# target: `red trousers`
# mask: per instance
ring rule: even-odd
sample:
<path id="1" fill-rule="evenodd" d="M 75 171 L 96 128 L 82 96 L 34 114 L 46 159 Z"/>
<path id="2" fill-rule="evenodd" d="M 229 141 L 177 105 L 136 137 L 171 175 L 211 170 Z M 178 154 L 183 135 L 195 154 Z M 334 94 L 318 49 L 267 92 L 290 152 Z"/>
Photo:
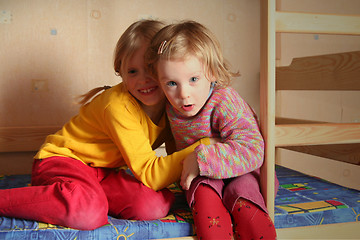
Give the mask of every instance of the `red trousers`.
<path id="1" fill-rule="evenodd" d="M 12 189 L 0 190 L 0 216 L 12 217 L 33 220 L 84 230 L 92 230 L 108 223 L 108 214 L 118 218 L 141 220 L 148 220 L 157 219 L 166 216 L 174 199 L 173 194 L 167 189 L 157 192 L 147 187 L 133 177 L 121 170 L 117 171 L 113 169 L 99 168 L 90 167 L 79 161 L 74 159 L 62 157 L 52 157 L 41 160 L 35 160 L 33 165 L 32 176 L 32 186 Z"/>

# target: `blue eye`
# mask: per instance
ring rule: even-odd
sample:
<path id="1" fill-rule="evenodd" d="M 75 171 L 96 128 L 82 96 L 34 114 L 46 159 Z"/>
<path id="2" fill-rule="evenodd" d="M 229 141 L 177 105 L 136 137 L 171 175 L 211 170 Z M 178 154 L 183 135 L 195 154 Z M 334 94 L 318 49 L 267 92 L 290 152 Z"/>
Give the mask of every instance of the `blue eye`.
<path id="1" fill-rule="evenodd" d="M 195 82 L 199 79 L 196 77 L 192 77 L 190 80 L 190 82 Z"/>
<path id="2" fill-rule="evenodd" d="M 168 86 L 176 86 L 177 85 L 174 81 L 170 81 L 165 84 Z"/>

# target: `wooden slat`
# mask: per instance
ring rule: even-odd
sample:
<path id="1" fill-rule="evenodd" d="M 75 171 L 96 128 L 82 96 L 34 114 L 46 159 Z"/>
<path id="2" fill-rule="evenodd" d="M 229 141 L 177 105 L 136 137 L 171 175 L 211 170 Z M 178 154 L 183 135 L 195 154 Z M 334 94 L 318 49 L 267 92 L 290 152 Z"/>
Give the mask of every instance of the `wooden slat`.
<path id="1" fill-rule="evenodd" d="M 33 151 L 37 151 L 44 141 L 47 135 L 54 133 L 62 127 L 56 126 L 50 126 L 40 127 L 34 126 L 36 127 L 4 127 L 0 128 L 0 152 L 14 152 Z"/>
<path id="2" fill-rule="evenodd" d="M 324 145 L 302 146 L 297 146 L 283 147 L 286 149 L 303 153 L 305 153 L 325 158 L 336 160 L 353 164 L 358 165 L 360 165 L 360 143 L 356 143 L 358 144 L 340 144 Z"/>
<path id="3" fill-rule="evenodd" d="M 338 54 L 332 54 L 299 58 L 295 58 L 289 66 L 285 67 L 278 67 L 276 70 L 276 89 L 279 90 L 352 90 L 350 91 L 360 90 L 360 51 L 353 52 L 350 52 Z"/>
<path id="4" fill-rule="evenodd" d="M 332 144 L 360 143 L 360 123 L 325 123 L 323 124 L 296 124 L 280 125 L 276 125 L 275 133 L 276 137 L 276 143 L 275 143 L 277 147 L 286 146 L 298 146 L 309 145 Z"/>
<path id="5" fill-rule="evenodd" d="M 327 122 L 320 121 L 308 120 L 300 119 L 290 118 L 280 117 L 276 117 L 275 119 L 275 123 L 279 125 L 284 124 L 310 124 L 317 123 L 315 124 L 325 123 L 329 123 Z"/>
<path id="6" fill-rule="evenodd" d="M 359 221 L 353 222 L 330 224 L 323 224 L 319 225 L 302 227 L 288 228 L 284 228 L 276 229 L 277 233 L 277 239 L 281 240 L 284 239 L 358 239 L 360 234 L 360 223 Z"/>
<path id="7" fill-rule="evenodd" d="M 195 240 L 199 239 L 195 236 L 190 236 L 192 237 L 186 237 L 172 238 L 166 238 L 166 239 L 167 240 Z M 158 240 L 165 240 L 165 239 L 157 239 Z"/>
<path id="8" fill-rule="evenodd" d="M 299 33 L 307 33 L 330 34 L 355 35 L 360 35 L 360 15 L 337 15 L 327 14 L 311 13 L 289 12 L 285 12 L 277 11 L 276 14 L 276 32 Z"/>
<path id="9" fill-rule="evenodd" d="M 260 116 L 260 127 L 266 143 L 264 163 L 261 169 L 261 173 L 260 182 L 261 190 L 265 200 L 267 208 L 269 212 L 269 216 L 274 220 L 274 209 L 275 205 L 274 202 L 275 196 L 274 187 L 275 183 L 274 179 L 275 169 L 275 146 L 274 142 L 275 110 L 275 32 L 275 15 L 275 1 L 269 1 L 261 0 L 261 34 L 261 56 L 260 79 L 260 109 L 261 107 Z"/>

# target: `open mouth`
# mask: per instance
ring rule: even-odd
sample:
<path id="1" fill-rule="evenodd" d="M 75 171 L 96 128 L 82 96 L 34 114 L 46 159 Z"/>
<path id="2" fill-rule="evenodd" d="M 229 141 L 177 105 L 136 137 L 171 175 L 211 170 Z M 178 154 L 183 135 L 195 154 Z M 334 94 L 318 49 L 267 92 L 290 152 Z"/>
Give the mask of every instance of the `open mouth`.
<path id="1" fill-rule="evenodd" d="M 190 105 L 183 105 L 182 108 L 184 111 L 190 111 L 194 109 L 194 105 L 192 104 L 188 104 Z"/>

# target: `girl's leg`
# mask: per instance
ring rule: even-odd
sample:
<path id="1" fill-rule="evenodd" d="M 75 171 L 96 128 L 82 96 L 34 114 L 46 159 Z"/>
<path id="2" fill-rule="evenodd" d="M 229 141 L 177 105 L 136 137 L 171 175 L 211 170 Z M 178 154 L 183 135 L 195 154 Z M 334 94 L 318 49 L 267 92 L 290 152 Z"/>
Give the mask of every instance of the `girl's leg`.
<path id="1" fill-rule="evenodd" d="M 276 235 L 275 228 L 267 213 L 265 203 L 261 194 L 257 177 L 259 172 L 255 171 L 232 179 L 227 180 L 227 184 L 224 190 L 223 199 L 224 204 L 231 213 L 233 219 L 234 231 L 234 235 L 235 239 L 275 239 Z"/>
<path id="2" fill-rule="evenodd" d="M 261 208 L 249 201 L 242 198 L 240 198 L 236 203 L 234 208 L 231 214 L 233 218 L 234 224 L 234 231 L 235 239 L 276 239 L 276 233 L 274 225 L 268 214 L 264 212 Z"/>
<path id="3" fill-rule="evenodd" d="M 32 182 L 32 186 L 28 187 L 3 190 L 0 190 L 0 215 L 3 216 L 21 218 L 49 223 L 84 230 L 89 230 L 97 228 L 107 223 L 107 217 L 108 207 L 106 197 L 97 179 L 94 169 L 84 164 L 80 161 L 69 158 L 57 157 L 52 157 L 41 160 L 35 160 L 33 167 Z"/>
<path id="4" fill-rule="evenodd" d="M 108 200 L 109 208 L 109 214 L 113 217 L 136 220 L 152 220 L 164 217 L 168 214 L 171 206 L 175 199 L 174 195 L 167 188 L 160 191 L 155 191 L 144 185 L 134 177 L 128 174 L 123 170 L 118 171 L 110 171 L 101 183 Z"/>
<path id="5" fill-rule="evenodd" d="M 216 239 L 216 240 L 220 239 L 224 240 L 228 239 L 232 239 L 233 232 L 231 218 L 228 211 L 223 204 L 221 199 L 217 193 L 209 186 L 204 184 L 200 184 L 196 190 L 194 196 L 194 201 L 192 207 L 192 209 L 196 231 L 199 240 L 202 239 L 207 240 Z"/>

